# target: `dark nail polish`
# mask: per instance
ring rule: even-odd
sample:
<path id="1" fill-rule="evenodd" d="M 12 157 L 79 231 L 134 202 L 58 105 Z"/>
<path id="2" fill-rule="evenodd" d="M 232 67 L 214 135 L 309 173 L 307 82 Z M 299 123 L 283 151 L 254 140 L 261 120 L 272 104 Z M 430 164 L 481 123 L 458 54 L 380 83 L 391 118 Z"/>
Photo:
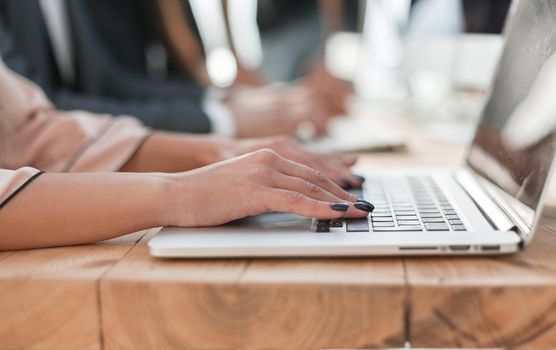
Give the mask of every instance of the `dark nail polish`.
<path id="1" fill-rule="evenodd" d="M 333 203 L 335 204 L 331 204 L 330 207 L 331 209 L 336 211 L 345 212 L 349 209 L 349 204 L 345 203 Z"/>
<path id="2" fill-rule="evenodd" d="M 371 203 L 359 197 L 356 202 L 362 203 L 370 206 L 373 207 L 374 210 L 374 205 Z"/>
<path id="3" fill-rule="evenodd" d="M 366 179 L 362 176 L 361 175 L 353 174 L 353 176 L 361 182 L 365 182 Z"/>
<path id="4" fill-rule="evenodd" d="M 360 210 L 368 212 L 372 212 L 374 210 L 374 206 L 370 204 L 368 204 L 361 202 L 356 202 L 354 205 L 355 208 Z"/>
<path id="5" fill-rule="evenodd" d="M 339 185 L 344 189 L 351 189 L 352 187 L 351 183 L 348 178 L 342 176 L 338 178 L 341 184 Z"/>

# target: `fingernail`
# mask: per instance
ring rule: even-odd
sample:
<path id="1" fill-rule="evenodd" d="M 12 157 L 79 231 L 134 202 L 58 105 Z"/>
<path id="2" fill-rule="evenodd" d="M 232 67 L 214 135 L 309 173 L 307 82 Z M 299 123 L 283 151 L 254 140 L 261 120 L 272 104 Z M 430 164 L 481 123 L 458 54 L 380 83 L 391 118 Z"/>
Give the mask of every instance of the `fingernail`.
<path id="1" fill-rule="evenodd" d="M 360 181 L 361 182 L 365 182 L 366 179 L 363 176 L 355 174 L 352 174 L 353 176 L 354 177 Z"/>
<path id="2" fill-rule="evenodd" d="M 374 205 L 371 203 L 367 201 L 360 197 L 359 196 L 356 202 L 364 203 L 364 204 L 372 206 L 374 209 Z"/>
<path id="3" fill-rule="evenodd" d="M 355 208 L 360 210 L 368 212 L 372 212 L 374 210 L 374 206 L 372 204 L 368 204 L 361 202 L 356 202 L 354 205 Z"/>
<path id="4" fill-rule="evenodd" d="M 330 207 L 331 209 L 336 211 L 345 212 L 349 209 L 349 204 L 345 203 L 333 203 L 335 204 L 331 204 Z"/>
<path id="5" fill-rule="evenodd" d="M 352 188 L 351 183 L 348 178 L 341 176 L 342 177 L 338 177 L 338 180 L 340 181 L 342 189 L 350 189 Z"/>

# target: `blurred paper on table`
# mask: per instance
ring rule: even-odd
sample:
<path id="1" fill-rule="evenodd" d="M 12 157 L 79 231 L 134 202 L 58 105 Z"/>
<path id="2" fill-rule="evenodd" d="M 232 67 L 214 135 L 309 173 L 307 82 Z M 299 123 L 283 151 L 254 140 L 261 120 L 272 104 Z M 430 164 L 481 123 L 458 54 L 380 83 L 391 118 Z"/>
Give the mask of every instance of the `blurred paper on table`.
<path id="1" fill-rule="evenodd" d="M 395 130 L 387 123 L 376 118 L 352 117 L 346 117 L 344 118 L 338 118 L 332 121 L 329 126 L 329 135 L 309 142 L 305 145 L 314 150 L 326 153 L 372 152 L 402 150 L 405 146 L 403 135 Z"/>

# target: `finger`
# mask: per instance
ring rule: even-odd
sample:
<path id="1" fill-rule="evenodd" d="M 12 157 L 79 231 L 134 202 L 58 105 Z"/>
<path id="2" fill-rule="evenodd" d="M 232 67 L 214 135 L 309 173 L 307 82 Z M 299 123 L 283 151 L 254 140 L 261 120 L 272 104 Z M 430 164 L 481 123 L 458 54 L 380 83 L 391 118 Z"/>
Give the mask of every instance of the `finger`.
<path id="1" fill-rule="evenodd" d="M 306 180 L 297 177 L 291 176 L 276 172 L 272 180 L 272 185 L 276 188 L 300 193 L 310 198 L 321 201 L 332 203 L 345 203 L 349 205 L 349 207 L 344 216 L 351 217 L 356 217 L 360 214 L 358 209 L 357 209 L 352 205 L 357 199 L 354 195 L 352 201 L 348 201 L 343 198 L 338 197 L 317 185 Z"/>
<path id="2" fill-rule="evenodd" d="M 357 162 L 357 157 L 351 156 L 343 156 L 339 155 L 334 157 L 334 159 L 338 161 L 342 164 L 347 167 L 351 167 L 355 165 Z"/>
<path id="3" fill-rule="evenodd" d="M 347 170 L 357 162 L 357 157 L 351 156 L 340 155 L 332 154 L 325 154 L 313 151 L 302 147 L 298 144 L 293 144 L 291 148 L 295 150 L 295 152 L 305 155 L 306 158 L 317 160 L 325 164 L 329 164 L 329 167 L 336 169 L 342 169 Z"/>
<path id="4" fill-rule="evenodd" d="M 287 152 L 287 156 L 286 158 L 297 162 L 307 166 L 313 169 L 316 169 L 322 172 L 329 178 L 336 183 L 341 186 L 342 184 L 337 181 L 338 177 L 342 175 L 335 167 L 327 165 L 327 160 L 322 160 L 323 157 L 319 155 L 310 153 L 306 151 L 296 148 L 298 149 L 292 149 Z"/>
<path id="5" fill-rule="evenodd" d="M 345 207 L 346 203 L 334 203 L 312 199 L 301 193 L 297 192 L 280 189 L 273 189 L 266 192 L 265 202 L 270 211 L 285 212 L 292 213 L 306 217 L 324 219 L 335 219 L 343 217 L 346 215 L 346 211 L 340 210 L 338 208 L 339 206 Z M 356 210 L 356 217 L 366 217 L 369 213 L 362 211 Z"/>
<path id="6" fill-rule="evenodd" d="M 325 157 L 317 153 L 304 150 L 297 150 L 298 157 L 303 160 L 302 163 L 312 168 L 322 171 L 338 185 L 343 188 L 358 188 L 362 186 L 362 181 L 361 177 L 352 174 L 349 168 L 340 162 L 332 158 Z"/>
<path id="7" fill-rule="evenodd" d="M 271 177 L 270 184 L 272 187 L 301 193 L 313 199 L 334 203 L 339 202 L 353 203 L 357 200 L 349 201 L 344 198 L 339 197 L 329 192 L 323 188 L 307 180 L 297 177 L 289 175 L 276 171 Z"/>
<path id="8" fill-rule="evenodd" d="M 279 156 L 275 165 L 275 169 L 287 175 L 293 176 L 307 180 L 321 187 L 339 198 L 350 201 L 354 201 L 355 196 L 345 191 L 322 172 L 304 165 L 284 158 Z"/>

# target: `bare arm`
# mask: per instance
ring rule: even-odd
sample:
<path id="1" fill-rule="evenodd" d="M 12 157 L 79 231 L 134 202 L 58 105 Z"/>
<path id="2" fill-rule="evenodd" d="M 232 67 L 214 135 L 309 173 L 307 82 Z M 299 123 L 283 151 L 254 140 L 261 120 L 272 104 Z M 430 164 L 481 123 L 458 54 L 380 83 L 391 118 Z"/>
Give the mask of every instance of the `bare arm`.
<path id="1" fill-rule="evenodd" d="M 221 224 L 247 216 L 261 214 L 269 211 L 290 212 L 309 217 L 338 218 L 343 216 L 362 217 L 373 208 L 363 203 L 355 203 L 356 197 L 344 191 L 321 173 L 303 165 L 287 160 L 271 150 L 263 150 L 189 172 L 176 174 L 118 173 L 64 174 L 44 174 L 32 182 L 0 210 L 0 250 L 23 249 L 89 243 L 114 237 L 139 230 L 168 225 L 179 226 L 208 226 Z"/>
<path id="2" fill-rule="evenodd" d="M 325 38 L 329 37 L 333 33 L 341 30 L 343 26 L 343 19 L 344 15 L 343 2 L 342 0 L 319 0 L 321 18 L 323 19 L 323 23 L 325 32 Z"/>
<path id="3" fill-rule="evenodd" d="M 43 174 L 22 191 L 0 211 L 0 250 L 17 249 L 89 243 L 110 238 L 144 229 L 161 226 L 168 223 L 167 218 L 170 212 L 167 207 L 168 201 L 166 195 L 169 179 L 163 175 L 155 174 L 126 174 L 110 173 L 92 174 Z"/>
<path id="4" fill-rule="evenodd" d="M 219 161 L 223 159 L 220 153 L 220 148 L 226 141 L 217 137 L 189 135 L 177 133 L 163 132 L 157 132 L 148 137 L 148 138 L 133 157 L 125 164 L 121 171 L 126 172 L 181 172 L 201 167 Z"/>
<path id="5" fill-rule="evenodd" d="M 355 159 L 341 156 L 324 155 L 309 151 L 290 138 L 284 137 L 263 138 L 240 140 L 232 140 L 216 137 L 189 135 L 177 133 L 156 132 L 149 137 L 130 160 L 125 164 L 121 171 L 126 172 L 158 172 L 175 173 L 195 169 L 265 148 L 273 150 L 283 157 L 320 171 L 339 185 L 345 187 L 360 187 L 361 179 L 351 173 L 350 168 L 355 163 Z"/>

